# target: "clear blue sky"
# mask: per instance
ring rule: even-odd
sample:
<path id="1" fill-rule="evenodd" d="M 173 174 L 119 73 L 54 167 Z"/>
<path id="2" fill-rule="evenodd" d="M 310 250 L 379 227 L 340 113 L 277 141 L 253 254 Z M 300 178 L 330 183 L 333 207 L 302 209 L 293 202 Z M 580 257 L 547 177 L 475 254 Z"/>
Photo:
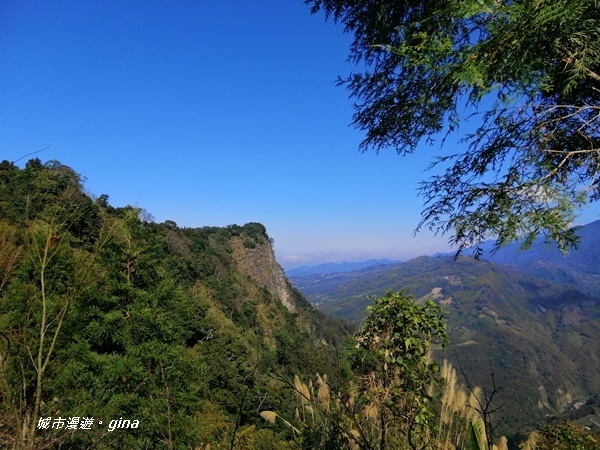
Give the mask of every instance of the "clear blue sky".
<path id="1" fill-rule="evenodd" d="M 350 39 L 340 27 L 314 14 L 299 0 L 228 1 L 80 0 L 41 1 L 1 0 L 0 9 L 0 159 L 14 160 L 30 152 L 53 146 L 37 156 L 43 161 L 57 159 L 87 177 L 86 187 L 93 195 L 108 194 L 112 206 L 139 205 L 161 221 L 172 220 L 181 226 L 197 227 L 261 221 L 274 239 L 278 261 L 286 267 L 324 262 L 388 257 L 402 259 L 449 249 L 445 237 L 435 237 L 426 232 L 411 234 L 419 221 L 422 201 L 415 195 L 418 182 L 426 178 L 425 168 L 439 149 L 427 146 L 415 155 L 404 159 L 391 152 L 378 155 L 357 153 L 361 135 L 349 126 L 353 106 L 344 88 L 334 86 L 336 77 L 354 69 L 346 61 Z M 582 216 L 582 223 L 598 219 L 596 209 Z"/>

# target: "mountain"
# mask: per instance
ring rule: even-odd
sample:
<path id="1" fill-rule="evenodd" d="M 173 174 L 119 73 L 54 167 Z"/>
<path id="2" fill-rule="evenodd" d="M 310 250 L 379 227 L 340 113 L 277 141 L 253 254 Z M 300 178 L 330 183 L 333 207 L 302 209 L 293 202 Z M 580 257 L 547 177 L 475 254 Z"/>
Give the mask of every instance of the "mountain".
<path id="1" fill-rule="evenodd" d="M 572 286 L 590 295 L 600 298 L 600 221 L 596 221 L 577 228 L 576 233 L 580 238 L 579 246 L 566 256 L 553 246 L 546 244 L 542 238 L 538 238 L 533 244 L 530 250 L 524 251 L 518 251 L 518 244 L 507 245 L 494 254 L 486 253 L 483 257 L 495 262 L 513 265 L 528 273 L 555 283 Z"/>
<path id="2" fill-rule="evenodd" d="M 316 274 L 325 274 L 356 271 L 375 266 L 395 264 L 399 263 L 401 261 L 394 261 L 387 259 L 378 259 L 380 260 L 371 259 L 371 260 L 359 262 L 325 263 L 313 266 L 306 266 L 306 265 L 291 269 L 286 270 L 286 274 L 289 278 L 300 277 Z"/>
<path id="3" fill-rule="evenodd" d="M 347 326 L 316 311 L 289 283 L 277 262 L 265 227 L 259 223 L 222 227 L 180 228 L 171 220 L 161 224 L 146 222 L 140 208 L 111 206 L 105 194 L 94 200 L 83 191 L 80 174 L 55 160 L 45 164 L 34 158 L 22 169 L 7 161 L 0 162 L 0 380 L 0 448 L 229 448 L 237 441 L 237 449 L 290 448 L 291 432 L 283 427 L 270 427 L 258 414 L 267 408 L 293 418 L 295 403 L 293 392 L 286 388 L 285 380 L 322 373 L 338 366 L 337 345 L 350 333 Z M 111 430 L 108 424 L 126 424 L 127 430 Z M 87 430 L 76 429 L 85 418 Z"/>
<path id="4" fill-rule="evenodd" d="M 332 448 L 340 448 L 331 437 L 337 425 L 323 424 L 305 402 L 311 391 L 323 400 L 318 374 L 323 374 L 332 401 L 354 396 L 348 384 L 353 375 L 341 344 L 352 331 L 347 323 L 326 317 L 291 286 L 276 261 L 266 227 L 256 222 L 225 227 L 180 228 L 174 222 L 152 223 L 140 208 L 111 206 L 106 194 L 94 199 L 83 191 L 81 175 L 55 160 L 45 164 L 34 158 L 22 169 L 7 161 L 0 162 L 0 448 L 236 448 L 245 450 L 314 448 L 315 435 Z M 511 432 L 598 390 L 598 301 L 571 288 L 559 287 L 490 262 L 423 257 L 404 264 L 369 267 L 357 272 L 343 272 L 305 277 L 315 293 L 324 279 L 328 288 L 320 295 L 320 307 L 358 321 L 365 310 L 364 295 L 410 283 L 419 302 L 431 297 L 446 309 L 454 346 L 444 355 L 461 363 L 469 380 L 489 387 L 489 371 L 494 369 L 496 382 L 505 388 L 497 398 L 507 402 L 506 429 Z M 306 418 L 294 419 L 299 407 Z M 288 418 L 303 429 L 289 427 Z M 86 432 L 75 429 L 80 421 Z M 305 386 L 301 380 L 318 380 Z"/>
<path id="5" fill-rule="evenodd" d="M 484 251 L 481 258 L 502 264 L 512 265 L 529 274 L 549 281 L 558 284 L 571 286 L 589 295 L 600 297 L 600 220 L 576 228 L 576 233 L 580 239 L 578 247 L 572 250 L 565 256 L 554 246 L 545 242 L 544 238 L 540 237 L 535 240 L 530 249 L 519 251 L 520 242 L 512 243 L 502 247 L 497 252 L 493 253 L 494 242 L 488 241 L 482 244 Z"/>
<path id="6" fill-rule="evenodd" d="M 461 257 L 455 262 L 452 257 L 420 257 L 402 264 L 375 267 L 356 272 L 316 275 L 293 279 L 293 283 L 322 312 L 358 323 L 365 317 L 366 307 L 372 303 L 368 296 L 379 297 L 386 291 L 407 288 L 418 302 L 431 299 L 445 308 L 451 344 L 442 356 L 461 366 L 469 382 L 485 387 L 488 393 L 492 390 L 491 372 L 497 385 L 503 388 L 496 396 L 497 406 L 506 403 L 500 414 L 505 418 L 500 428 L 507 435 L 526 425 L 534 425 L 548 415 L 559 413 L 573 400 L 582 400 L 600 391 L 600 300 L 567 286 L 556 285 L 513 268 L 487 261 Z"/>

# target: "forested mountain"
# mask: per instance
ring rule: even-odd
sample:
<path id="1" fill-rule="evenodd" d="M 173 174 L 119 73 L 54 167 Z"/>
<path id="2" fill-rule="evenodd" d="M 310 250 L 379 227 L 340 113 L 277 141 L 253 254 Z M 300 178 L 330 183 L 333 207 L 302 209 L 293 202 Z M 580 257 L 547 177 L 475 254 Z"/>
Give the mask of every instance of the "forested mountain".
<path id="1" fill-rule="evenodd" d="M 514 266 L 526 273 L 554 283 L 574 287 L 580 291 L 595 297 L 600 297 L 600 220 L 573 228 L 578 242 L 577 247 L 571 249 L 568 253 L 564 254 L 555 246 L 551 245 L 541 236 L 534 240 L 528 250 L 521 249 L 522 241 L 512 242 L 497 249 L 494 241 L 486 241 L 481 244 L 481 252 L 480 259 L 485 259 L 501 264 Z M 452 256 L 456 253 L 439 253 L 433 256 Z M 470 249 L 465 249 L 463 254 L 470 255 Z"/>
<path id="2" fill-rule="evenodd" d="M 236 448 L 257 449 L 288 448 L 294 432 L 282 424 L 268 425 L 258 413 L 268 408 L 292 416 L 295 406 L 293 391 L 282 382 L 297 375 L 330 372 L 338 365 L 335 348 L 348 334 L 348 327 L 315 311 L 289 284 L 276 260 L 265 227 L 258 223 L 226 227 L 180 228 L 172 221 L 161 224 L 145 222 L 140 208 L 111 206 L 105 194 L 94 200 L 83 193 L 80 176 L 70 168 L 55 161 L 43 164 L 35 158 L 22 169 L 6 161 L 0 163 L 0 448 Z"/>
<path id="3" fill-rule="evenodd" d="M 495 395 L 496 406 L 507 403 L 496 415 L 497 420 L 503 419 L 500 429 L 507 435 L 561 411 L 573 401 L 586 399 L 600 390 L 600 300 L 569 287 L 553 284 L 511 268 L 486 261 L 477 261 L 468 257 L 461 257 L 455 262 L 451 256 L 441 257 L 421 257 L 399 265 L 376 267 L 355 272 L 292 278 L 292 282 L 321 310 L 333 316 L 350 320 L 358 324 L 364 319 L 367 307 L 373 303 L 369 296 L 379 297 L 387 290 L 407 289 L 420 303 L 430 298 L 445 309 L 450 344 L 443 354 L 458 367 L 459 361 L 469 382 L 492 389 L 492 372 L 496 386 L 503 389 Z"/>
<path id="4" fill-rule="evenodd" d="M 595 297 L 600 297 L 600 220 L 576 228 L 576 233 L 579 239 L 579 246 L 564 255 L 556 248 L 547 244 L 540 236 L 528 251 L 519 251 L 520 243 L 513 243 L 502 247 L 495 253 L 490 252 L 492 245 L 489 243 L 482 257 L 498 263 L 513 265 L 527 273 L 558 284 L 573 286 L 579 290 Z"/>

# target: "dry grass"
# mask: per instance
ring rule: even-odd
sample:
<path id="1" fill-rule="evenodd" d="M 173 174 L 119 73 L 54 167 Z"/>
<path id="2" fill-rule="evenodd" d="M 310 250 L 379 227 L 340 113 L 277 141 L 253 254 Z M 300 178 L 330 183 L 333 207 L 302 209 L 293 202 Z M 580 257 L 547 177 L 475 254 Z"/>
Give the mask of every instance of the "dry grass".
<path id="1" fill-rule="evenodd" d="M 448 361 L 444 361 L 440 373 L 445 382 L 441 397 L 441 407 L 439 419 L 437 438 L 434 447 L 438 450 L 461 450 L 465 448 L 471 448 L 469 441 L 471 431 L 475 432 L 479 450 L 488 450 L 486 432 L 483 419 L 478 411 L 484 401 L 482 388 L 476 386 L 469 392 L 465 387 L 458 383 L 456 371 Z M 508 444 L 505 437 L 501 437 L 497 444 L 493 445 L 491 450 L 508 450 Z"/>
<path id="2" fill-rule="evenodd" d="M 295 413 L 296 427 L 272 411 L 264 411 L 259 414 L 266 422 L 273 423 L 279 418 L 296 433 L 301 434 L 301 429 L 318 428 L 323 432 L 330 429 L 331 421 L 335 420 L 336 426 L 346 438 L 347 448 L 358 449 L 363 443 L 378 442 L 381 437 L 382 405 L 389 400 L 388 390 L 376 383 L 374 377 L 365 376 L 362 382 L 370 386 L 375 394 L 367 400 L 357 395 L 356 386 L 350 386 L 343 398 L 331 391 L 326 375 L 317 375 L 313 382 L 304 383 L 298 376 L 294 377 L 293 385 L 299 405 Z M 423 438 L 428 441 L 432 450 L 462 450 L 468 448 L 476 448 L 480 450 L 508 450 L 507 438 L 501 437 L 496 444 L 488 448 L 485 426 L 482 418 L 478 411 L 484 399 L 482 390 L 478 387 L 473 388 L 470 392 L 458 382 L 456 371 L 449 362 L 443 361 L 440 374 L 445 382 L 441 391 L 431 390 L 433 395 L 441 400 L 436 437 L 428 433 Z M 390 417 L 386 417 L 387 426 L 386 437 L 388 443 L 396 448 L 404 448 L 405 438 L 401 426 L 393 425 Z M 533 433 L 525 444 L 524 450 L 535 450 L 536 433 Z"/>
<path id="3" fill-rule="evenodd" d="M 269 423 L 274 424 L 276 419 L 278 416 L 275 412 L 271 411 L 262 411 L 260 414 L 261 418 L 262 418 Z"/>
<path id="4" fill-rule="evenodd" d="M 537 431 L 533 431 L 528 437 L 528 438 L 522 445 L 522 450 L 536 450 L 537 447 L 537 443 L 540 437 L 540 435 Z"/>

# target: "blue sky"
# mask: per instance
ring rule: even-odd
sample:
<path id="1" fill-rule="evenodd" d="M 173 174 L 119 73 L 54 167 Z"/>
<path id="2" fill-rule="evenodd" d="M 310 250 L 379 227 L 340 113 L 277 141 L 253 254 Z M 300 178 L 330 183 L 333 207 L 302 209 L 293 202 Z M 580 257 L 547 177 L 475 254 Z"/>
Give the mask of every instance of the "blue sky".
<path id="1" fill-rule="evenodd" d="M 349 126 L 353 104 L 344 88 L 334 86 L 337 75 L 346 75 L 354 68 L 346 62 L 350 38 L 336 25 L 311 12 L 300 0 L 228 1 L 183 1 L 131 0 L 55 1 L 1 0 L 0 11 L 0 159 L 16 160 L 24 154 L 52 146 L 37 156 L 44 161 L 55 159 L 74 168 L 87 178 L 86 187 L 93 195 L 108 194 L 112 205 L 138 204 L 160 221 L 172 220 L 181 226 L 195 227 L 262 222 L 274 240 L 278 261 L 286 267 L 332 261 L 390 258 L 401 259 L 448 250 L 447 239 L 423 231 L 414 238 L 413 231 L 419 221 L 422 202 L 416 195 L 417 183 L 427 177 L 426 167 L 440 149 L 424 146 L 417 154 L 403 159 L 390 151 L 378 155 L 357 153 L 361 135 Z M 598 219 L 597 210 L 588 210 L 580 217 L 583 223 Z"/>

